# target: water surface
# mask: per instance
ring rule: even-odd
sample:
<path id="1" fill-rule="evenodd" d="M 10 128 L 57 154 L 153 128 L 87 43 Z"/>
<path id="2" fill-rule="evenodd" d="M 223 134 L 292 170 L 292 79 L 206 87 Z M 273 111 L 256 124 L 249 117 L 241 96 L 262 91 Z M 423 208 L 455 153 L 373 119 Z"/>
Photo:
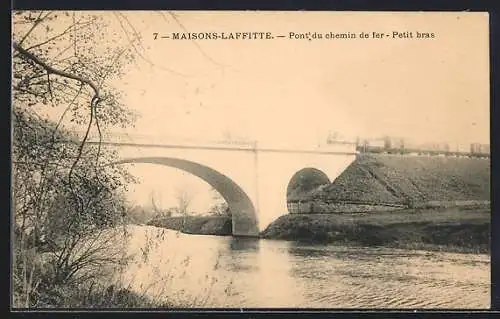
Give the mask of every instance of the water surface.
<path id="1" fill-rule="evenodd" d="M 123 277 L 131 286 L 133 290 L 160 301 L 166 300 L 181 307 L 289 307 L 324 308 L 490 308 L 490 256 L 486 255 L 415 251 L 387 248 L 346 247 L 327 245 L 311 245 L 285 241 L 181 234 L 174 231 L 146 226 L 132 226 L 129 251 L 134 259 Z"/>

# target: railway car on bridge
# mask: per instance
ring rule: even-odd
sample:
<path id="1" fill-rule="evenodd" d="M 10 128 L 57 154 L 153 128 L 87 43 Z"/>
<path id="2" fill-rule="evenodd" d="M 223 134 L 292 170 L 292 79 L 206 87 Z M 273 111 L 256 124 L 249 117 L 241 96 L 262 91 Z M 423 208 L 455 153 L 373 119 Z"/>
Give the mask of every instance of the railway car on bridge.
<path id="1" fill-rule="evenodd" d="M 363 153 L 378 153 L 393 154 L 416 155 L 439 156 L 454 156 L 477 157 L 490 157 L 490 148 L 489 144 L 471 143 L 473 144 L 457 144 L 452 146 L 449 142 L 425 143 L 417 143 L 401 138 L 386 136 L 382 138 L 362 139 L 358 137 L 356 140 L 356 151 Z"/>
<path id="2" fill-rule="evenodd" d="M 377 139 L 363 139 L 357 138 L 356 145 L 356 147 L 357 151 L 367 153 L 365 152 L 374 153 L 380 153 L 384 152 L 385 149 L 384 140 L 379 138 Z"/>
<path id="3" fill-rule="evenodd" d="M 472 156 L 481 157 L 488 157 L 490 154 L 490 145 L 488 144 L 472 143 L 470 147 L 470 152 Z"/>
<path id="4" fill-rule="evenodd" d="M 447 143 L 426 143 L 422 144 L 416 145 L 411 148 L 413 152 L 415 152 L 420 155 L 451 155 L 450 152 L 450 145 Z"/>

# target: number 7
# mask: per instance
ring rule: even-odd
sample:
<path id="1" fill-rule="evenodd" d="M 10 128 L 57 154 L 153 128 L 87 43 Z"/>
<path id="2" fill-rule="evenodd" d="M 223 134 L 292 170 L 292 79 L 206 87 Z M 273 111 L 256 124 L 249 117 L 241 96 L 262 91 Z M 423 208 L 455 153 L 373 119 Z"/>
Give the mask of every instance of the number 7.
<path id="1" fill-rule="evenodd" d="M 154 40 L 156 40 L 158 35 L 158 33 L 153 33 L 154 37 Z"/>

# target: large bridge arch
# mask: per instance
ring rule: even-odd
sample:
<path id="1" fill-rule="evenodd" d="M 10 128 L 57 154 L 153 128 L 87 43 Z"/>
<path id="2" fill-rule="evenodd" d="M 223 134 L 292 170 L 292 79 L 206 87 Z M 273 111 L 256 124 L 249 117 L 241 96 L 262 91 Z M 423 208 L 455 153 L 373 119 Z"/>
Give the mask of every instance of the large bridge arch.
<path id="1" fill-rule="evenodd" d="M 232 213 L 232 230 L 234 236 L 242 235 L 247 236 L 251 235 L 256 236 L 259 234 L 259 223 L 256 208 L 254 204 L 243 188 L 234 180 L 220 172 L 214 169 L 199 163 L 183 159 L 168 157 L 139 157 L 135 158 L 128 158 L 122 159 L 111 164 L 112 165 L 140 163 L 161 165 L 179 169 L 187 172 L 202 179 L 216 189 L 225 200 Z"/>

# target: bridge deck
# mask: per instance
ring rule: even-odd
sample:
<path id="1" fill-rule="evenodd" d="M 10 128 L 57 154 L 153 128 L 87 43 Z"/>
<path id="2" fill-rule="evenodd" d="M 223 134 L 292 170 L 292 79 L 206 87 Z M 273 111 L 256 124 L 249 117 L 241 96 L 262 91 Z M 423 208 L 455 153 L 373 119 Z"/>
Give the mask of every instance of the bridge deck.
<path id="1" fill-rule="evenodd" d="M 244 141 L 230 140 L 214 141 L 186 139 L 140 135 L 116 134 L 108 134 L 102 136 L 100 140 L 98 136 L 92 135 L 87 139 L 87 143 L 92 144 L 102 143 L 100 145 L 117 146 L 147 147 L 164 148 L 215 150 L 244 151 L 259 152 L 305 153 L 328 154 L 356 154 L 356 142 L 341 141 L 334 143 L 319 143 L 315 145 L 304 145 L 293 142 L 269 143 L 253 141 Z M 83 141 L 83 134 L 79 135 Z"/>

